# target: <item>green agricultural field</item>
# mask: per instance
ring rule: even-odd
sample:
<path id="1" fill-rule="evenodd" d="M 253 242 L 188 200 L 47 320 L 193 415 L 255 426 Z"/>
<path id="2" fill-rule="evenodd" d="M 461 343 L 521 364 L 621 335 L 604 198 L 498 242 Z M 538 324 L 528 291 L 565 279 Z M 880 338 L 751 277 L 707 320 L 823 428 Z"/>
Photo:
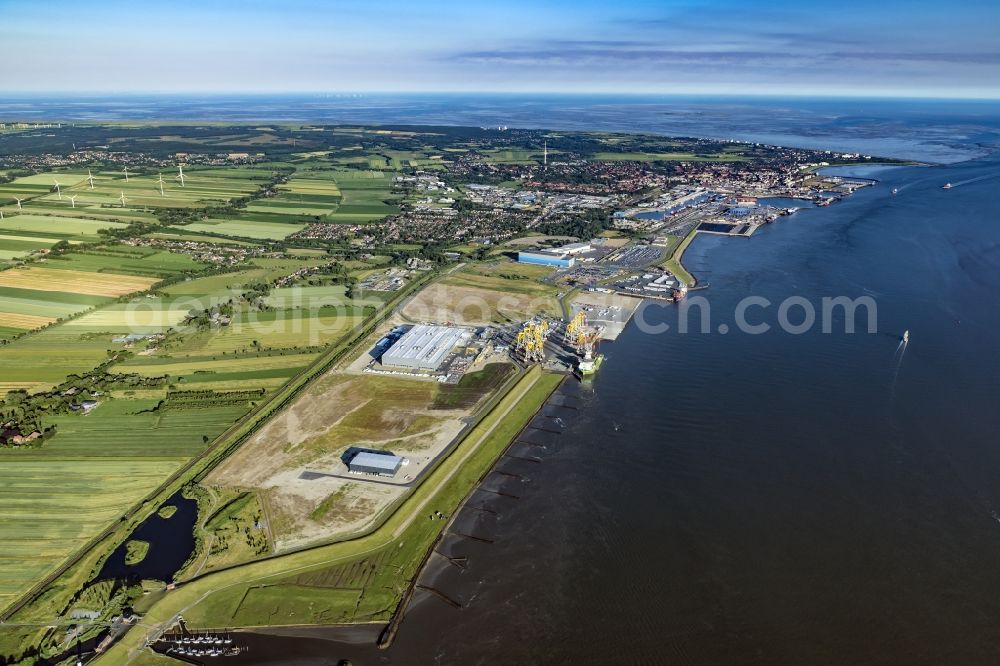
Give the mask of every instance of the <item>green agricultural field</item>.
<path id="1" fill-rule="evenodd" d="M 0 312 L 9 312 L 25 314 L 36 314 L 58 318 L 67 316 L 86 309 L 106 303 L 111 299 L 103 296 L 5 287 L 0 287 Z"/>
<path id="2" fill-rule="evenodd" d="M 310 311 L 286 310 L 242 313 L 227 326 L 191 335 L 184 343 L 171 349 L 171 355 L 196 354 L 246 353 L 261 350 L 304 348 L 325 345 L 336 340 L 364 321 L 364 312 L 354 308 L 318 308 Z"/>
<path id="3" fill-rule="evenodd" d="M 71 208 L 69 197 L 76 196 L 76 210 L 147 208 L 197 208 L 228 203 L 234 199 L 251 195 L 270 178 L 272 172 L 252 169 L 188 169 L 184 170 L 184 181 L 182 186 L 177 169 L 156 172 L 149 170 L 130 170 L 127 181 L 124 172 L 94 172 L 93 189 L 84 173 L 82 179 L 64 180 L 65 176 L 60 173 L 61 195 L 47 191 L 29 203 L 50 206 L 62 205 Z M 162 195 L 159 179 L 163 176 Z M 121 199 L 123 193 L 126 199 L 123 206 Z"/>
<path id="4" fill-rule="evenodd" d="M 58 432 L 39 449 L 19 450 L 0 449 L 0 521 L 4 526 L 4 556 L 0 560 L 0 606 L 22 593 L 138 500 L 158 486 L 178 466 L 204 449 L 206 438 L 212 439 L 246 411 L 247 405 L 201 408 L 184 408 L 153 412 L 158 400 L 105 400 L 89 414 L 66 414 L 53 419 Z"/>
<path id="5" fill-rule="evenodd" d="M 62 382 L 67 375 L 86 373 L 106 359 L 109 350 L 121 348 L 111 340 L 115 335 L 133 333 L 162 333 L 185 319 L 192 310 L 199 311 L 240 294 L 242 284 L 271 280 L 310 263 L 302 260 L 261 260 L 262 266 L 237 273 L 199 278 L 171 285 L 163 296 L 134 298 L 125 303 L 113 303 L 113 297 L 152 286 L 160 277 L 129 276 L 96 270 L 120 265 L 132 272 L 166 275 L 201 265 L 182 255 L 143 248 L 114 246 L 93 254 L 70 254 L 37 267 L 0 271 L 0 338 L 9 338 L 20 333 L 40 328 L 88 310 L 93 311 L 0 346 L 0 396 L 13 389 L 43 390 Z"/>
<path id="6" fill-rule="evenodd" d="M 64 196 L 63 200 L 53 199 L 39 199 L 25 202 L 23 211 L 19 211 L 10 207 L 4 209 L 5 216 L 12 215 L 18 213 L 39 216 L 53 216 L 63 218 L 98 220 L 105 220 L 127 224 L 135 222 L 156 224 L 157 220 L 151 209 L 121 208 L 119 204 L 108 207 L 82 206 L 83 202 L 77 197 L 77 206 L 73 207 L 69 198 Z"/>
<path id="7" fill-rule="evenodd" d="M 184 254 L 160 250 L 154 248 L 119 245 L 111 245 L 99 249 L 76 251 L 48 260 L 44 264 L 46 268 L 99 273 L 144 276 L 155 278 L 163 278 L 186 272 L 193 272 L 205 268 L 206 264 L 201 263 Z"/>
<path id="8" fill-rule="evenodd" d="M 158 279 L 132 275 L 127 275 L 101 271 L 93 266 L 96 261 L 75 261 L 67 255 L 49 261 L 24 268 L 13 268 L 0 272 L 0 287 L 111 297 L 116 297 L 147 289 Z"/>
<path id="9" fill-rule="evenodd" d="M 538 164 L 542 162 L 543 155 L 541 150 L 521 149 L 490 149 L 483 151 L 487 157 L 487 161 L 499 164 L 519 164 L 523 165 Z M 550 157 L 555 151 L 549 151 Z"/>
<path id="10" fill-rule="evenodd" d="M 56 243 L 59 239 L 46 239 L 26 237 L 8 236 L 0 234 L 0 262 L 9 262 L 12 260 L 21 258 L 40 250 L 47 249 Z"/>
<path id="11" fill-rule="evenodd" d="M 117 303 L 88 313 L 64 324 L 66 330 L 75 331 L 107 332 L 119 334 L 143 334 L 162 333 L 181 322 L 191 313 L 192 307 L 197 303 L 157 298 L 140 298 L 128 303 Z"/>
<path id="12" fill-rule="evenodd" d="M 107 358 L 109 349 L 116 347 L 110 341 L 110 336 L 84 337 L 62 325 L 56 325 L 22 337 L 0 347 L 0 395 L 14 389 L 43 390 L 63 382 L 69 374 L 83 374 L 93 369 Z"/>
<path id="13" fill-rule="evenodd" d="M 111 298 L 95 295 L 77 294 L 7 287 L 0 287 L 0 325 L 22 331 L 36 329 L 90 308 L 109 302 Z"/>
<path id="14" fill-rule="evenodd" d="M 37 455 L 68 455 L 85 456 L 90 459 L 121 458 L 185 459 L 202 451 L 205 445 L 204 436 L 212 437 L 229 426 L 248 409 L 248 404 L 202 407 L 172 407 L 156 410 L 158 399 L 117 399 L 103 401 L 89 414 L 72 413 L 55 417 L 53 421 L 57 427 L 57 435 L 36 451 Z"/>
<path id="15" fill-rule="evenodd" d="M 208 244 L 252 247 L 257 245 L 254 243 L 223 237 L 191 233 L 155 232 L 146 235 L 145 237 L 155 239 L 178 241 L 188 241 Z M 176 227 L 180 230 L 184 227 Z"/>
<path id="16" fill-rule="evenodd" d="M 25 592 L 37 581 L 98 532 L 121 515 L 123 508 L 136 502 L 158 484 L 179 465 L 179 461 L 153 460 L 118 460 L 111 458 L 92 460 L 76 455 L 66 456 L 46 455 L 43 448 L 40 452 L 0 451 L 0 521 L 4 526 L 4 557 L 0 559 L 0 605 L 4 605 Z"/>
<path id="17" fill-rule="evenodd" d="M 7 216 L 0 224 L 0 234 L 26 233 L 59 240 L 72 240 L 91 241 L 100 239 L 99 231 L 105 229 L 118 229 L 126 227 L 124 223 L 105 220 L 96 220 L 68 217 L 26 214 Z"/>
<path id="18" fill-rule="evenodd" d="M 22 199 L 22 206 L 34 199 L 44 197 L 55 191 L 55 184 L 58 180 L 63 191 L 73 187 L 86 179 L 86 173 L 66 172 L 47 172 L 28 176 L 20 177 L 9 183 L 0 184 L 0 206 L 3 206 L 5 215 L 17 210 L 16 199 Z"/>
<path id="19" fill-rule="evenodd" d="M 258 267 L 235 272 L 190 279 L 163 287 L 158 291 L 172 298 L 184 298 L 188 297 L 201 298 L 214 298 L 227 300 L 242 292 L 246 285 L 253 283 L 265 281 L 269 275 L 269 271 L 262 267 Z"/>
<path id="20" fill-rule="evenodd" d="M 314 258 L 278 259 L 255 258 L 250 262 L 251 267 L 230 273 L 188 279 L 161 288 L 157 291 L 172 299 L 179 299 L 189 303 L 194 298 L 203 304 L 203 309 L 222 301 L 227 301 L 240 293 L 252 284 L 269 283 L 279 278 L 289 275 L 299 269 L 305 267 L 320 265 L 324 261 Z"/>
<path id="21" fill-rule="evenodd" d="M 332 222 L 359 223 L 372 221 L 400 212 L 397 206 L 384 203 L 393 197 L 391 190 L 395 173 L 382 171 L 342 170 L 333 173 L 343 195 L 343 199 L 336 212 L 328 217 Z"/>
<path id="22" fill-rule="evenodd" d="M 192 356 L 175 359 L 148 357 L 136 357 L 116 366 L 115 371 L 128 372 L 150 377 L 168 376 L 173 378 L 200 373 L 211 373 L 224 375 L 232 373 L 258 372 L 272 370 L 284 370 L 290 367 L 303 367 L 313 360 L 317 353 L 304 353 L 275 354 L 261 355 L 225 355 L 196 357 Z"/>
<path id="23" fill-rule="evenodd" d="M 262 240 L 280 240 L 305 228 L 305 224 L 283 223 L 273 223 L 244 220 L 209 219 L 204 221 L 173 228 L 179 231 L 194 231 L 209 234 L 217 234 Z"/>
<path id="24" fill-rule="evenodd" d="M 336 210 L 342 199 L 341 190 L 330 172 L 311 172 L 306 175 L 295 174 L 285 183 L 279 186 L 279 192 L 275 197 L 256 201 L 248 206 L 248 211 L 266 213 L 279 213 L 289 215 L 308 215 L 324 216 Z"/>
<path id="25" fill-rule="evenodd" d="M 348 223 L 365 223 L 398 213 L 398 207 L 384 202 L 396 198 L 392 191 L 393 179 L 397 173 L 376 169 L 352 169 L 320 170 L 319 166 L 326 163 L 313 163 L 313 169 L 303 168 L 302 173 L 294 175 L 288 182 L 279 186 L 279 194 L 272 198 L 254 201 L 246 207 L 250 213 L 313 216 L 323 216 L 330 221 Z M 384 158 L 373 158 L 375 163 L 366 166 L 385 167 Z"/>

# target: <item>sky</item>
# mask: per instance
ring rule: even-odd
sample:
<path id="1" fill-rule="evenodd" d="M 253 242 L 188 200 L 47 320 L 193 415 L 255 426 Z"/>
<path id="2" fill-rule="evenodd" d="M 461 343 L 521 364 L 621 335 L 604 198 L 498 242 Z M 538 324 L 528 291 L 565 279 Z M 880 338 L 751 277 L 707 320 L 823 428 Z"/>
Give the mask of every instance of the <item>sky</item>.
<path id="1" fill-rule="evenodd" d="M 114 0 L 0 0 L 3 64 L 0 68 L 0 92 L 474 92 L 837 95 L 1000 98 L 1000 0 L 839 0 L 835 2 L 728 0 L 505 0 L 441 0 L 278 0 L 163 0 L 155 3 Z"/>

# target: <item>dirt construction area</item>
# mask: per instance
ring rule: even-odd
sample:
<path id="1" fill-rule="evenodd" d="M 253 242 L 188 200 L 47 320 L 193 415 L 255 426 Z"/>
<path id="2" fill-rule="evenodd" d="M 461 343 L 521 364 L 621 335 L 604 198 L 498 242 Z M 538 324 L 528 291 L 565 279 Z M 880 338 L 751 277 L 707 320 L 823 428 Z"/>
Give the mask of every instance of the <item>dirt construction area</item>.
<path id="1" fill-rule="evenodd" d="M 502 261 L 487 264 L 469 265 L 423 290 L 404 307 L 401 314 L 411 321 L 430 321 L 474 325 L 525 320 L 540 314 L 559 316 L 561 309 L 557 300 L 558 287 L 540 281 L 552 273 L 552 268 Z"/>
<path id="2" fill-rule="evenodd" d="M 439 389 L 438 383 L 398 377 L 328 374 L 302 393 L 289 407 L 285 408 L 220 465 L 202 482 L 209 487 L 257 490 L 277 552 L 335 536 L 346 535 L 364 528 L 405 491 L 410 481 L 460 433 L 471 410 L 441 409 L 434 406 Z M 340 457 L 351 447 L 385 450 L 408 460 L 394 478 L 352 475 Z"/>

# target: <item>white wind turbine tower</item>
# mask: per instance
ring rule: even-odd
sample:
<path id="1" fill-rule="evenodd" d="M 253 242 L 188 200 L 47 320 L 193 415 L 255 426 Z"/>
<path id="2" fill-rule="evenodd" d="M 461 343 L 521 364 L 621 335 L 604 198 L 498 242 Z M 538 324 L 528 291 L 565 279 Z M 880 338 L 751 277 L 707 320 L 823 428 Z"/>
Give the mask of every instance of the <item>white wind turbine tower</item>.
<path id="1" fill-rule="evenodd" d="M 126 165 L 123 170 L 124 172 L 126 184 L 127 183 L 129 182 L 128 175 L 128 169 Z"/>
<path id="2" fill-rule="evenodd" d="M 543 143 L 543 170 L 547 171 L 547 138 Z"/>
<path id="3" fill-rule="evenodd" d="M 62 200 L 61 193 L 61 188 L 60 190 L 61 183 L 54 179 L 54 183 L 57 191 L 57 195 L 59 200 Z"/>
<path id="4" fill-rule="evenodd" d="M 183 166 L 182 164 L 178 164 L 178 168 L 179 172 L 175 179 L 179 179 L 181 184 L 181 187 L 184 187 L 184 181 Z"/>
<path id="5" fill-rule="evenodd" d="M 88 176 L 87 180 L 89 181 L 89 189 L 92 190 L 94 189 L 94 180 L 90 169 L 88 169 Z"/>
<path id="6" fill-rule="evenodd" d="M 157 183 L 158 183 L 161 196 L 165 196 L 164 193 L 163 186 L 164 188 L 164 181 L 162 177 L 162 173 L 158 174 L 158 179 Z"/>
<path id="7" fill-rule="evenodd" d="M 24 200 L 16 197 L 14 197 L 17 203 L 18 210 L 22 210 L 22 206 L 21 203 Z"/>
<path id="8" fill-rule="evenodd" d="M 73 195 L 75 196 L 70 196 L 69 199 L 71 203 L 72 208 L 75 208 L 75 201 L 78 195 Z"/>
<path id="9" fill-rule="evenodd" d="M 125 197 L 124 191 L 121 191 L 121 195 L 119 199 L 123 208 L 125 207 L 127 200 L 126 195 Z"/>

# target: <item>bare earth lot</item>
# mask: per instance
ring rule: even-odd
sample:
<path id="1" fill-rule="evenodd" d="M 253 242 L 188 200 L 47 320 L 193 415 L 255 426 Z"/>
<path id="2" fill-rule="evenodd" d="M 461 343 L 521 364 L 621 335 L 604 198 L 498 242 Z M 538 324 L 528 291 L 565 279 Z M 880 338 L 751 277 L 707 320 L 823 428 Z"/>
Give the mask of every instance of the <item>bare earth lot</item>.
<path id="1" fill-rule="evenodd" d="M 436 383 L 399 377 L 329 374 L 296 399 L 206 478 L 205 486 L 228 489 L 251 489 L 260 491 L 265 515 L 278 552 L 320 540 L 358 531 L 377 518 L 379 513 L 405 492 L 409 482 L 459 434 L 470 411 L 432 408 L 439 387 Z M 409 460 L 393 480 L 349 474 L 340 457 L 352 446 L 390 451 Z"/>
<path id="2" fill-rule="evenodd" d="M 478 325 L 524 320 L 543 313 L 558 316 L 561 310 L 556 297 L 558 289 L 552 285 L 541 283 L 539 279 L 552 273 L 552 269 L 546 267 L 518 264 L 507 261 L 498 261 L 491 264 L 471 265 L 424 289 L 403 308 L 402 315 L 413 321 L 427 321 L 448 322 L 466 325 Z"/>

